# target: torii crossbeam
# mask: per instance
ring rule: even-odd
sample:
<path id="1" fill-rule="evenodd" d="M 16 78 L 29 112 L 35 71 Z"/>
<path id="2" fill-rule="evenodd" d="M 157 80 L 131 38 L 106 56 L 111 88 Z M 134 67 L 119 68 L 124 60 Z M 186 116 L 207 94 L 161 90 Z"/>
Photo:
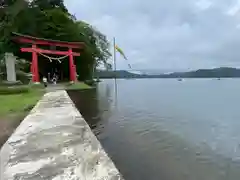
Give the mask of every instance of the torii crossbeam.
<path id="1" fill-rule="evenodd" d="M 40 83 L 38 67 L 38 53 L 44 54 L 65 55 L 69 56 L 69 65 L 70 79 L 71 83 L 76 81 L 76 68 L 74 62 L 74 56 L 80 56 L 80 53 L 74 52 L 73 53 L 73 49 L 83 49 L 84 45 L 84 43 L 80 42 L 69 42 L 47 39 L 35 37 L 30 36 L 17 33 L 14 32 L 13 35 L 14 40 L 17 42 L 31 45 L 31 47 L 25 48 L 21 48 L 22 53 L 23 52 L 28 52 L 32 53 L 32 60 L 31 71 L 33 76 L 31 80 L 35 83 Z M 38 45 L 42 45 L 60 47 L 64 47 L 68 48 L 68 51 L 47 50 L 39 48 L 38 49 Z"/>

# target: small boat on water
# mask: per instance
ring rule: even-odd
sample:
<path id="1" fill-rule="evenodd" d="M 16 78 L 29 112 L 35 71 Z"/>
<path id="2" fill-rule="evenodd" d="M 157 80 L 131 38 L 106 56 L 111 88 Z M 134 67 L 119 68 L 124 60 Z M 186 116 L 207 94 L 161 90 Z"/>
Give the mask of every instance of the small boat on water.
<path id="1" fill-rule="evenodd" d="M 179 77 L 178 81 L 182 81 L 181 77 L 180 79 Z"/>

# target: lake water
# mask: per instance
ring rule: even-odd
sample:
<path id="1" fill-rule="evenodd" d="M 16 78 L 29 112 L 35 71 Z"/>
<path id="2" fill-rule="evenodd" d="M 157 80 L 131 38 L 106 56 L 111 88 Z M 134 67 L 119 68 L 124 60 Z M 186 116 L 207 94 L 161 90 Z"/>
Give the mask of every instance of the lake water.
<path id="1" fill-rule="evenodd" d="M 174 79 L 141 79 L 137 80 L 117 80 L 117 90 L 113 80 L 105 80 L 99 84 L 98 89 L 79 93 L 70 93 L 76 105 L 80 110 L 107 152 L 123 175 L 126 180 L 235 180 L 240 179 L 240 79 L 224 79 L 220 80 L 212 79 L 188 79 L 181 81 Z"/>

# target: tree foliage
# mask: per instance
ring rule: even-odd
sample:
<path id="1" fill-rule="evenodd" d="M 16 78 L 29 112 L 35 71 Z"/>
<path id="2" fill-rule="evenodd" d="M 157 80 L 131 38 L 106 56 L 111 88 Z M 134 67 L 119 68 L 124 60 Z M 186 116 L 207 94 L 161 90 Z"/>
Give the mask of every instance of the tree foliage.
<path id="1" fill-rule="evenodd" d="M 23 34 L 44 38 L 66 41 L 84 42 L 86 45 L 80 57 L 77 57 L 75 61 L 77 67 L 77 71 L 81 79 L 86 79 L 91 77 L 92 71 L 97 66 L 102 63 L 109 67 L 107 60 L 111 55 L 109 52 L 109 45 L 106 36 L 87 23 L 82 21 L 77 21 L 75 17 L 69 13 L 62 0 L 35 0 L 31 1 L 19 0 L 4 0 L 0 5 L 0 35 L 1 33 L 0 42 L 0 56 L 7 52 L 11 52 L 20 58 L 31 59 L 31 55 L 27 53 L 20 53 L 19 49 L 21 45 L 15 43 L 11 41 L 12 32 L 17 32 Z M 68 72 L 68 64 L 65 62 L 64 69 Z M 26 72 L 30 69 L 26 68 Z M 42 56 L 39 60 L 41 61 Z"/>

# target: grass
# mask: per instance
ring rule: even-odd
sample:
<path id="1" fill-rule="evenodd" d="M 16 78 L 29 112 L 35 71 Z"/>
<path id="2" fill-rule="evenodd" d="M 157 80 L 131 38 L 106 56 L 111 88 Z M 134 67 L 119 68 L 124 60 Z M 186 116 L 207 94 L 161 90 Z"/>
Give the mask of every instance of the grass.
<path id="1" fill-rule="evenodd" d="M 23 85 L 11 86 L 10 90 L 8 86 L 1 86 L 0 84 L 0 92 L 2 92 L 2 94 L 0 94 L 0 148 L 5 143 L 8 138 L 14 131 L 24 118 L 27 114 L 35 105 L 45 92 L 45 89 L 41 83 L 41 85 L 37 85 L 31 84 L 33 85 Z M 78 90 L 91 89 L 92 87 L 82 82 L 78 82 L 73 84 L 65 83 L 61 84 L 65 87 L 66 90 Z M 17 89 L 12 89 L 12 88 L 16 88 Z"/>
<path id="2" fill-rule="evenodd" d="M 28 91 L 23 93 L 9 94 L 0 94 L 0 117 L 5 117 L 5 116 L 21 114 L 27 112 L 34 106 L 44 93 L 43 86 L 44 85 L 19 85 L 21 86 L 16 86 L 16 88 L 26 88 L 30 89 Z M 62 84 L 65 86 L 66 90 L 82 90 L 91 89 L 92 87 L 82 82 L 78 82 L 73 84 L 66 83 Z"/>
<path id="3" fill-rule="evenodd" d="M 25 93 L 15 94 L 4 95 L 0 95 L 0 115 L 1 117 L 13 114 L 20 114 L 26 111 L 29 111 L 37 102 L 40 99 L 44 92 L 42 91 L 43 90 L 30 88 L 29 92 Z"/>
<path id="4" fill-rule="evenodd" d="M 0 87 L 2 94 L 0 94 L 0 148 L 5 143 L 8 138 L 14 131 L 28 113 L 35 105 L 42 96 L 44 93 L 43 86 L 35 85 L 16 85 L 14 86 L 0 86 Z M 6 88 L 10 88 L 11 89 L 6 89 Z"/>
<path id="5" fill-rule="evenodd" d="M 77 83 L 69 84 L 69 83 L 65 85 L 66 90 L 81 90 L 90 89 L 94 88 L 82 82 L 75 82 Z"/>
<path id="6" fill-rule="evenodd" d="M 41 85 L 37 85 L 31 84 L 33 85 L 24 85 L 10 86 L 12 87 L 6 86 L 0 86 L 0 148 L 5 143 L 8 138 L 14 131 L 24 118 L 27 114 L 35 105 L 45 92 L 45 89 L 41 83 Z M 92 87 L 82 82 L 78 82 L 73 84 L 65 83 L 61 84 L 65 87 L 66 90 L 76 90 L 91 89 Z"/>

